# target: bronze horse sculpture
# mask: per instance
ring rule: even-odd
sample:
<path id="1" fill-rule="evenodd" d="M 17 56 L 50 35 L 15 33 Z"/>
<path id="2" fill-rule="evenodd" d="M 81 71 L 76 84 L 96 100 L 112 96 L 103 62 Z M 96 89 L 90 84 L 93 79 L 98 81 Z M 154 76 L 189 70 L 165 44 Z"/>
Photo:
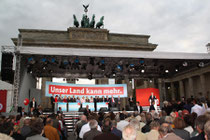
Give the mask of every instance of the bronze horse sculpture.
<path id="1" fill-rule="evenodd" d="M 90 23 L 90 28 L 94 28 L 95 24 L 95 14 L 93 14 L 92 19 Z"/>
<path id="2" fill-rule="evenodd" d="M 73 15 L 74 21 L 74 26 L 79 27 L 79 23 L 75 15 Z"/>
<path id="3" fill-rule="evenodd" d="M 104 17 L 103 15 L 100 19 L 100 21 L 96 24 L 96 28 L 99 28 L 99 30 L 101 26 L 104 26 L 103 19 L 104 21 Z"/>

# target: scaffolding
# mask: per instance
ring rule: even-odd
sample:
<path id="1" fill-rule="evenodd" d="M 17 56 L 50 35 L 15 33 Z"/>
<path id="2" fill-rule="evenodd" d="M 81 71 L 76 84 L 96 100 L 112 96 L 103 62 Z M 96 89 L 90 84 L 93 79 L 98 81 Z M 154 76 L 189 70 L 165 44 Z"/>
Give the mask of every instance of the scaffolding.
<path id="1" fill-rule="evenodd" d="M 22 39 L 20 33 L 18 37 L 18 42 L 17 46 L 2 46 L 2 53 L 13 53 L 14 58 L 13 59 L 13 66 L 12 70 L 13 69 L 15 73 L 14 74 L 13 91 L 13 103 L 12 101 L 13 106 L 10 112 L 12 111 L 13 112 L 17 112 L 18 106 L 18 102 L 20 86 L 20 65 L 21 61 L 20 48 L 22 45 Z"/>

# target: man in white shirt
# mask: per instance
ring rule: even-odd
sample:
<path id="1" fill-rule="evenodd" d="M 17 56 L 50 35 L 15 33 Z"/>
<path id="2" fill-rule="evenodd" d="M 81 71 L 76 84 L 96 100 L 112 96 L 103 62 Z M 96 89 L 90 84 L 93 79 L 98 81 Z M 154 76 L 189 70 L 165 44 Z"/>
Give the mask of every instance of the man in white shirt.
<path id="1" fill-rule="evenodd" d="M 191 113 L 195 112 L 198 116 L 202 115 L 203 111 L 203 108 L 199 105 L 198 105 L 196 100 L 193 100 L 193 104 L 195 105 L 191 108 Z"/>
<path id="2" fill-rule="evenodd" d="M 129 123 L 129 122 L 125 120 L 125 115 L 122 113 L 120 113 L 120 122 L 117 123 L 117 129 L 121 131 L 125 128 L 124 127 L 128 125 Z"/>
<path id="3" fill-rule="evenodd" d="M 90 128 L 89 124 L 90 120 L 92 120 L 94 119 L 90 116 L 88 120 L 88 123 L 82 126 L 81 130 L 79 134 L 79 136 L 82 140 L 84 135 L 84 134 L 92 129 Z M 100 131 L 101 131 L 101 128 L 98 124 L 97 130 Z"/>

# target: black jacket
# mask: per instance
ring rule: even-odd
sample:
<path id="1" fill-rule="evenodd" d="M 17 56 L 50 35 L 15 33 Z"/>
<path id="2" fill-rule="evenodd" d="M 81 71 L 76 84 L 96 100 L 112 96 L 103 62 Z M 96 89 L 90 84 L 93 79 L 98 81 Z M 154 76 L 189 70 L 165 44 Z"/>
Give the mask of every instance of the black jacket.
<path id="1" fill-rule="evenodd" d="M 134 106 L 134 111 L 137 111 L 140 113 L 144 112 L 143 111 L 143 110 L 142 106 L 138 106 L 141 108 L 140 109 L 139 112 L 138 110 L 137 106 Z"/>

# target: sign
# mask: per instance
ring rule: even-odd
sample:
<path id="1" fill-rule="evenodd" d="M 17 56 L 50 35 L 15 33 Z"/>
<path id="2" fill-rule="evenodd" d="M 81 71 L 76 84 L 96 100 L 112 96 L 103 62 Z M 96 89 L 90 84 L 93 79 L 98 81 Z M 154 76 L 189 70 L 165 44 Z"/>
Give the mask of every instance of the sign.
<path id="1" fill-rule="evenodd" d="M 78 111 L 80 107 L 80 104 L 76 103 L 68 103 L 68 111 Z"/>
<path id="2" fill-rule="evenodd" d="M 143 89 L 136 89 L 136 101 L 139 101 L 141 106 L 150 106 L 149 99 L 150 96 L 153 91 L 153 95 L 156 96 L 156 97 L 159 101 L 160 103 L 159 90 L 160 89 L 152 88 L 147 88 Z"/>
<path id="3" fill-rule="evenodd" d="M 59 95 L 61 94 L 63 96 L 72 96 L 74 95 L 82 97 L 83 96 L 104 96 L 108 95 L 109 96 L 113 95 L 115 97 L 119 97 L 117 96 L 123 97 L 127 97 L 127 85 L 125 84 L 104 85 L 84 85 L 74 84 L 62 83 L 46 82 L 46 96 Z"/>
<path id="4" fill-rule="evenodd" d="M 67 103 L 58 102 L 60 103 L 58 103 L 57 112 L 59 109 L 60 106 L 61 108 L 61 110 L 66 112 L 67 110 Z"/>
<path id="5" fill-rule="evenodd" d="M 0 90 L 0 112 L 6 112 L 6 106 L 7 94 L 7 90 Z"/>

